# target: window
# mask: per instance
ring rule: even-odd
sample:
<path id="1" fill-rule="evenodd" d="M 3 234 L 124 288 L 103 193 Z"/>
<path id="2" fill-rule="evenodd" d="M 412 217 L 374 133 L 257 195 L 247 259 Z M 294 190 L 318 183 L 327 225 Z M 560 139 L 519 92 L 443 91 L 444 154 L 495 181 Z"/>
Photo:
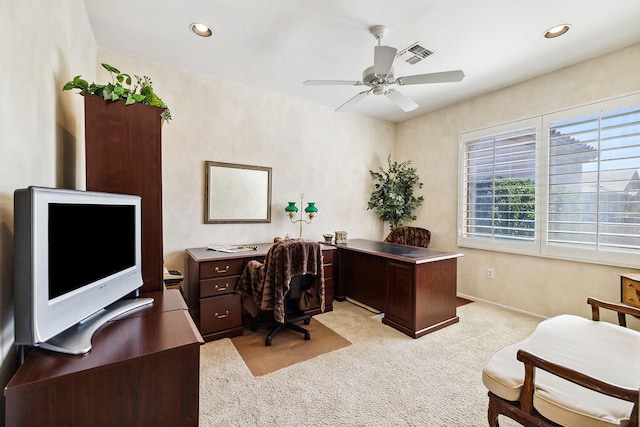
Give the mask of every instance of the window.
<path id="1" fill-rule="evenodd" d="M 470 238 L 506 241 L 520 241 L 533 242 L 535 230 L 535 176 L 537 132 L 535 126 L 506 130 L 486 136 L 472 137 L 466 140 L 462 148 L 463 152 L 464 183 L 463 198 L 464 221 L 462 227 L 464 235 Z"/>
<path id="2" fill-rule="evenodd" d="M 459 227 L 458 245 L 462 246 L 575 260 L 637 267 L 640 245 L 640 94 L 563 111 L 484 130 L 461 134 L 460 149 Z"/>

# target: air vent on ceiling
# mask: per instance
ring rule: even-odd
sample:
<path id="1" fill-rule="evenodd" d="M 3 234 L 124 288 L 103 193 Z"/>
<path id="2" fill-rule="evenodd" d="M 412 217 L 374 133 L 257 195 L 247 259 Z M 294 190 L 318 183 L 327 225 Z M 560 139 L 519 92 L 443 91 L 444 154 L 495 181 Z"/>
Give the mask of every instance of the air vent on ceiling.
<path id="1" fill-rule="evenodd" d="M 434 52 L 431 51 L 422 46 L 419 42 L 417 42 L 399 52 L 395 57 L 402 58 L 406 62 L 413 65 L 433 54 Z"/>

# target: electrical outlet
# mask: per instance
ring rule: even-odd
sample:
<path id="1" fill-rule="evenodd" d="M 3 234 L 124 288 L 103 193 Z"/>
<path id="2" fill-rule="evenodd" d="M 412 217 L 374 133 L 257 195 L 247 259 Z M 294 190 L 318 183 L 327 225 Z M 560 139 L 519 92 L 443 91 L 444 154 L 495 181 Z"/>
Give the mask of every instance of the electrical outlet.
<path id="1" fill-rule="evenodd" d="M 486 277 L 489 279 L 494 279 L 494 270 L 492 268 L 488 268 L 486 271 Z"/>

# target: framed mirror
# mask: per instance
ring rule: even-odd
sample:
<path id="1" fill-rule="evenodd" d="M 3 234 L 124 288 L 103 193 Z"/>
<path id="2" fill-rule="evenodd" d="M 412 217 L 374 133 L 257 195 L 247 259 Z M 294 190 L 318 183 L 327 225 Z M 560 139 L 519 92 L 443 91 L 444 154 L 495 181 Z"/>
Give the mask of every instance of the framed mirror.
<path id="1" fill-rule="evenodd" d="M 205 168 L 206 183 L 205 188 L 205 203 L 204 222 L 212 224 L 219 223 L 271 223 L 271 167 L 265 167 L 209 161 L 205 161 Z"/>

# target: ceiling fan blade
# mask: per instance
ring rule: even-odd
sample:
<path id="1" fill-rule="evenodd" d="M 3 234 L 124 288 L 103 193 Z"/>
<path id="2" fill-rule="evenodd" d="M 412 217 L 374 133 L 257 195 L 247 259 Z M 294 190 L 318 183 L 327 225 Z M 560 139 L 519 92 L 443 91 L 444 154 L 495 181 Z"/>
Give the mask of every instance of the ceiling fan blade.
<path id="1" fill-rule="evenodd" d="M 364 84 L 360 81 L 335 80 L 307 80 L 302 83 L 305 85 L 345 85 L 358 86 Z"/>
<path id="2" fill-rule="evenodd" d="M 395 48 L 388 46 L 375 46 L 374 55 L 374 70 L 375 74 L 382 75 L 386 75 L 390 73 L 397 50 Z"/>
<path id="3" fill-rule="evenodd" d="M 407 112 L 415 110 L 419 105 L 411 99 L 402 93 L 392 89 L 385 92 L 385 96 L 388 98 L 404 111 Z"/>
<path id="4" fill-rule="evenodd" d="M 359 102 L 364 98 L 371 93 L 371 90 L 367 90 L 369 91 L 364 91 L 359 93 L 337 108 L 335 111 L 343 111 L 349 107 Z"/>
<path id="5" fill-rule="evenodd" d="M 400 85 L 407 85 L 431 83 L 460 82 L 465 76 L 462 70 L 455 70 L 453 71 L 449 71 L 416 75 L 400 77 L 396 78 L 396 83 Z"/>

